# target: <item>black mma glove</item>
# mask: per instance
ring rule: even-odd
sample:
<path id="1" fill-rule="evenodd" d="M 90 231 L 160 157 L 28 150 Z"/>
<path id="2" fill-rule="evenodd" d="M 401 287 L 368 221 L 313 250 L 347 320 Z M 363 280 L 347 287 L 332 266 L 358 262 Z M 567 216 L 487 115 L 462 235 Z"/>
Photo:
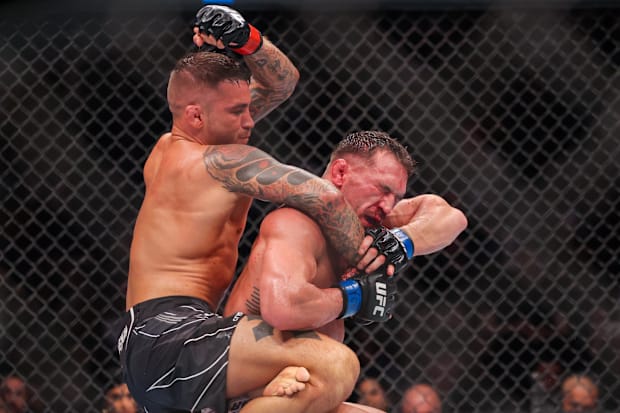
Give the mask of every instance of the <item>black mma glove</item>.
<path id="1" fill-rule="evenodd" d="M 199 28 L 202 33 L 213 35 L 217 40 L 221 40 L 226 47 L 237 54 L 244 55 L 249 55 L 254 53 L 259 50 L 262 45 L 263 41 L 261 33 L 254 27 L 245 21 L 241 14 L 235 10 L 225 6 L 215 5 L 206 5 L 197 12 L 195 19 L 194 26 Z"/>
<path id="2" fill-rule="evenodd" d="M 393 277 L 389 277 L 382 272 L 359 275 L 340 282 L 338 285 L 341 291 L 343 298 L 343 309 L 338 318 L 342 318 L 354 316 L 360 320 L 370 322 L 383 322 L 389 320 L 391 316 L 391 312 L 396 299 L 396 287 Z"/>
<path id="3" fill-rule="evenodd" d="M 401 229 L 388 229 L 384 227 L 377 227 L 375 228 L 367 228 L 365 233 L 373 238 L 371 246 L 376 248 L 381 255 L 385 255 L 387 260 L 387 264 L 393 264 L 395 267 L 395 272 L 397 272 L 407 264 L 408 259 L 412 258 L 414 253 L 414 246 L 412 241 Z"/>

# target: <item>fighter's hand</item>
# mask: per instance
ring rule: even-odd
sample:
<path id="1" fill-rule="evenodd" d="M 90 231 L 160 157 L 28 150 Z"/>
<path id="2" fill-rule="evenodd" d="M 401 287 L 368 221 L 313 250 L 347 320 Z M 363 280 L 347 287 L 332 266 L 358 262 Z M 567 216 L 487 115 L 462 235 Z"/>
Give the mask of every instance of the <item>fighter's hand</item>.
<path id="1" fill-rule="evenodd" d="M 205 45 L 209 45 L 217 49 L 224 50 L 225 46 L 221 40 L 217 40 L 214 36 L 209 34 L 201 33 L 199 28 L 194 27 L 193 43 L 199 48 L 201 48 Z"/>
<path id="2" fill-rule="evenodd" d="M 370 235 L 366 235 L 358 248 L 357 254 L 361 257 L 355 267 L 350 268 L 343 276 L 342 279 L 346 279 L 361 273 L 371 273 L 379 270 L 380 269 L 386 269 L 386 273 L 390 276 L 394 274 L 394 265 L 386 265 L 386 256 L 381 254 L 380 253 L 377 248 L 371 248 L 373 244 L 374 238 Z"/>
<path id="3" fill-rule="evenodd" d="M 409 258 L 413 257 L 413 246 L 412 242 L 402 230 L 398 229 L 390 230 L 384 227 L 366 228 L 366 237 L 362 243 L 359 251 L 362 256 L 362 250 L 366 248 L 363 257 L 357 265 L 357 269 L 364 269 L 368 272 L 375 270 L 375 266 L 379 265 L 387 264 L 387 274 L 391 276 L 405 266 Z"/>
<path id="4" fill-rule="evenodd" d="M 394 277 L 390 277 L 382 272 L 373 272 L 375 273 L 358 275 L 343 281 L 338 284 L 343 296 L 343 309 L 339 317 L 342 318 L 355 316 L 356 320 L 364 322 L 384 322 L 391 318 L 392 309 L 396 300 L 396 288 Z"/>
<path id="5" fill-rule="evenodd" d="M 225 6 L 215 5 L 206 5 L 197 12 L 194 23 L 194 43 L 199 47 L 206 43 L 210 44 L 219 48 L 226 48 L 240 55 L 249 55 L 254 53 L 259 50 L 262 45 L 263 41 L 261 33 L 253 26 L 246 22 L 244 18 L 235 10 Z"/>

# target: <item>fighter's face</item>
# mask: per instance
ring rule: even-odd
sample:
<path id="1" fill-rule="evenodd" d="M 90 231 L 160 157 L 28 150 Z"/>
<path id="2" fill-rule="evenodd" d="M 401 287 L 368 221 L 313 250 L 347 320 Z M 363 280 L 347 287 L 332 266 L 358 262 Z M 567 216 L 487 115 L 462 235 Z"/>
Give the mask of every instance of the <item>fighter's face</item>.
<path id="1" fill-rule="evenodd" d="M 355 156 L 347 156 L 348 169 L 341 190 L 347 200 L 356 212 L 362 223 L 365 227 L 373 227 L 381 224 L 385 217 L 393 209 L 395 205 L 405 195 L 407 180 L 407 173 L 405 168 L 401 165 L 393 154 L 387 151 L 381 151 L 374 154 L 372 162 Z"/>
<path id="2" fill-rule="evenodd" d="M 249 86 L 246 82 L 240 81 L 236 82 L 226 81 L 220 83 L 216 88 L 210 91 L 207 99 L 208 103 L 203 105 L 203 109 L 205 118 L 205 128 L 204 132 L 208 142 L 212 144 L 247 144 L 253 127 L 254 127 L 254 122 L 250 114 L 250 104 L 251 98 Z"/>

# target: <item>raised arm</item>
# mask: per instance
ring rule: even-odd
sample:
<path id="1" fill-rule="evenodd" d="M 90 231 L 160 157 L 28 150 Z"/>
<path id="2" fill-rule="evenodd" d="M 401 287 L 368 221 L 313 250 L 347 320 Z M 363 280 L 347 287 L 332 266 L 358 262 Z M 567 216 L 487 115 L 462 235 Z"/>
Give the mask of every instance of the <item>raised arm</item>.
<path id="1" fill-rule="evenodd" d="M 384 220 L 384 226 L 391 228 L 399 228 L 412 240 L 414 247 L 414 256 L 424 255 L 436 252 L 451 244 L 456 238 L 467 226 L 467 219 L 462 211 L 450 205 L 446 200 L 439 196 L 431 194 L 426 194 L 401 200 Z"/>
<path id="2" fill-rule="evenodd" d="M 256 53 L 244 57 L 245 62 L 252 72 L 251 90 L 252 98 L 250 109 L 253 119 L 256 121 L 260 120 L 292 95 L 299 80 L 300 75 L 297 69 L 285 54 L 267 39 L 263 37 L 263 46 Z"/>
<path id="3" fill-rule="evenodd" d="M 198 46 L 207 43 L 218 48 L 227 50 L 243 58 L 252 74 L 251 88 L 252 98 L 250 109 L 253 119 L 258 121 L 291 96 L 299 79 L 299 72 L 287 56 L 250 24 L 235 10 L 225 6 L 215 5 L 208 5 L 201 8 L 196 14 L 194 43 Z"/>
<path id="4" fill-rule="evenodd" d="M 259 199 L 289 206 L 305 213 L 317 222 L 325 236 L 342 256 L 353 266 L 359 261 L 358 248 L 364 236 L 364 230 L 357 216 L 338 189 L 331 183 L 299 168 L 280 163 L 266 153 L 254 147 L 243 145 L 215 145 L 207 148 L 204 154 L 204 160 L 207 170 L 211 177 L 220 182 L 228 191 L 244 194 Z"/>

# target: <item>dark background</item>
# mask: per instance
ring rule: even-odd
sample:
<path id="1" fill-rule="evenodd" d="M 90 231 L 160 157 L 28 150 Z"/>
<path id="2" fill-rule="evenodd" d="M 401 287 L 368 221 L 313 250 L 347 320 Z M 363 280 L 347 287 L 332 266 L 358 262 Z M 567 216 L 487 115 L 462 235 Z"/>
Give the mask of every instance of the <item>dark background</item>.
<path id="1" fill-rule="evenodd" d="M 445 412 L 529 411 L 530 372 L 540 361 L 560 363 L 564 375 L 577 371 L 591 375 L 601 387 L 601 410 L 617 411 L 620 403 L 619 209 L 620 10 L 615 2 L 467 2 L 461 1 L 265 2 L 241 0 L 234 5 L 288 55 L 302 73 L 297 90 L 287 102 L 258 124 L 251 142 L 284 161 L 321 174 L 331 148 L 349 131 L 381 128 L 406 144 L 420 165 L 407 194 L 437 193 L 466 213 L 470 227 L 446 251 L 416 259 L 399 279 L 400 299 L 393 321 L 365 328 L 350 323 L 347 341 L 359 354 L 364 375 L 378 376 L 396 405 L 406 386 L 424 380 L 439 389 Z M 121 374 L 114 350 L 118 318 L 123 310 L 129 241 L 143 191 L 141 169 L 149 150 L 171 122 L 164 97 L 167 75 L 175 61 L 191 47 L 191 22 L 199 1 L 104 1 L 100 2 L 3 2 L 0 7 L 0 223 L 0 377 L 15 373 L 28 381 L 41 412 L 98 411 L 103 390 Z M 242 264 L 261 218 L 271 205 L 255 202 L 241 250 Z"/>

